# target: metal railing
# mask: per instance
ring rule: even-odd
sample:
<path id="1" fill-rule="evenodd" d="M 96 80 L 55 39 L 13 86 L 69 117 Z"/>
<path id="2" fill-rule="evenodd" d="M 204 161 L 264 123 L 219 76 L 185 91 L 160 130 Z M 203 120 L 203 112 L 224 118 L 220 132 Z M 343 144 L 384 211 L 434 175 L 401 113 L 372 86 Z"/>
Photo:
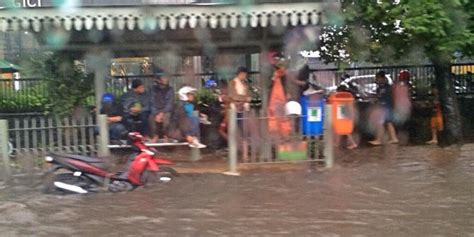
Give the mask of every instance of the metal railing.
<path id="1" fill-rule="evenodd" d="M 47 87 L 43 80 L 38 78 L 24 78 L 20 79 L 0 79 L 0 112 L 6 113 L 33 112 L 39 112 L 43 110 L 43 105 L 47 98 Z"/>
<path id="2" fill-rule="evenodd" d="M 22 157 L 38 157 L 43 156 L 51 152 L 59 152 L 72 153 L 86 155 L 95 155 L 97 151 L 96 130 L 96 123 L 94 115 L 77 119 L 69 117 L 65 118 L 38 116 L 33 116 L 26 118 L 13 118 L 8 120 L 8 133 L 14 149 L 15 156 Z"/>
<path id="3" fill-rule="evenodd" d="M 202 88 L 205 81 L 211 79 L 215 80 L 218 86 L 223 83 L 232 79 L 234 75 L 221 75 L 214 73 L 198 73 L 193 75 L 177 74 L 173 74 L 169 75 L 169 82 L 171 87 L 176 91 L 181 87 L 186 85 L 194 87 L 198 89 Z M 131 82 L 136 79 L 140 79 L 144 84 L 146 88 L 151 88 L 154 83 L 154 75 L 139 75 L 137 76 L 117 76 L 106 78 L 106 91 L 112 93 L 116 95 L 120 95 L 130 90 L 131 86 Z M 259 72 L 249 72 L 249 78 L 252 83 L 256 85 L 260 85 L 260 81 Z"/>
<path id="4" fill-rule="evenodd" d="M 454 87 L 455 85 L 455 90 L 457 94 L 473 94 L 474 92 L 474 78 L 473 74 L 474 70 L 474 64 L 455 64 L 457 65 L 452 65 L 451 69 L 452 75 L 455 80 Z"/>
<path id="5" fill-rule="evenodd" d="M 341 81 L 342 76 L 346 74 L 351 76 L 374 75 L 380 70 L 384 70 L 392 79 L 396 79 L 398 74 L 402 70 L 408 70 L 410 73 L 410 79 L 413 98 L 422 98 L 431 93 L 430 88 L 435 78 L 433 65 L 403 65 L 398 66 L 367 67 L 347 68 L 345 70 L 333 69 L 325 69 L 311 70 L 318 84 L 324 88 L 336 88 Z M 9 113 L 42 112 L 45 102 L 48 98 L 48 93 L 46 84 L 42 79 L 34 78 L 23 78 L 19 79 L 0 79 L 0 113 Z M 233 78 L 232 74 L 224 75 L 213 73 L 200 73 L 191 75 L 179 74 L 174 74 L 170 75 L 170 84 L 176 90 L 185 85 L 201 88 L 205 80 L 214 79 L 219 83 L 224 83 Z M 474 81 L 472 73 L 474 70 L 474 64 L 470 63 L 464 64 L 453 64 L 451 67 L 452 77 L 454 81 L 456 93 L 459 95 L 474 94 Z M 131 83 L 134 79 L 141 79 L 149 89 L 153 84 L 153 75 L 140 75 L 138 76 L 118 76 L 106 78 L 106 91 L 119 96 L 129 90 Z M 266 84 L 262 79 L 259 72 L 250 72 L 249 77 L 253 85 L 260 88 Z M 374 83 L 374 79 L 369 79 L 359 80 L 362 86 L 369 84 Z"/>
<path id="6" fill-rule="evenodd" d="M 335 89 L 341 82 L 343 75 L 353 76 L 374 75 L 378 72 L 382 70 L 393 80 L 397 79 L 399 72 L 406 69 L 410 74 L 410 80 L 412 95 L 415 98 L 422 98 L 427 95 L 431 94 L 431 86 L 435 81 L 434 65 L 401 65 L 399 66 L 361 67 L 353 68 L 347 68 L 343 70 L 335 69 L 330 69 L 312 70 L 312 72 L 320 86 L 324 88 L 330 88 Z M 470 63 L 466 63 L 462 64 L 451 64 L 451 75 L 454 80 L 454 85 L 456 94 L 461 95 L 470 94 L 474 94 L 474 79 L 472 73 L 474 70 L 474 64 Z M 357 82 L 363 87 L 368 84 L 375 83 L 375 78 L 364 78 Z"/>
<path id="7" fill-rule="evenodd" d="M 255 110 L 245 113 L 239 118 L 235 109 L 231 108 L 228 112 L 228 129 L 229 167 L 230 173 L 238 173 L 237 164 L 254 164 L 300 162 L 323 162 L 328 169 L 333 166 L 332 121 L 331 105 L 325 105 L 324 112 L 324 117 L 320 117 L 323 124 L 321 134 L 317 135 L 305 135 L 303 132 L 302 121 L 307 119 L 303 116 L 265 117 L 260 114 Z M 280 126 L 284 123 L 290 124 L 290 129 L 289 134 L 281 135 L 277 132 L 271 132 L 269 123 L 273 119 L 273 125 Z"/>

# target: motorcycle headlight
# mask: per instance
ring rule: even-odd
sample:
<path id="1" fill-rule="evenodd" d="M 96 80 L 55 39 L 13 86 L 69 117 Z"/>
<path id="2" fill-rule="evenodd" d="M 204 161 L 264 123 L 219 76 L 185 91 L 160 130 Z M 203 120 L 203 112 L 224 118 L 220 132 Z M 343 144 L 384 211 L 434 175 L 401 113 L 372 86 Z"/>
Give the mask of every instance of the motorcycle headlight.
<path id="1" fill-rule="evenodd" d="M 82 172 L 78 171 L 77 171 L 72 174 L 77 177 L 78 177 L 82 175 Z"/>
<path id="2" fill-rule="evenodd" d="M 53 157 L 49 156 L 47 156 L 44 158 L 46 162 L 52 162 L 54 160 Z"/>

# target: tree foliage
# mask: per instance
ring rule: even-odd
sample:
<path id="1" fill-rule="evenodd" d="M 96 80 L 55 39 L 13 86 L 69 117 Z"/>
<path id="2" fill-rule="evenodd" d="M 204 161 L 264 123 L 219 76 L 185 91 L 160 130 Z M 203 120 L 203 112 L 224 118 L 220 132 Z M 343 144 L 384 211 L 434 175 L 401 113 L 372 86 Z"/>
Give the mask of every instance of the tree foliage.
<path id="1" fill-rule="evenodd" d="M 434 64 L 436 84 L 440 93 L 440 101 L 442 105 L 443 116 L 446 126 L 446 132 L 448 143 L 459 143 L 462 139 L 462 131 L 459 112 L 459 108 L 450 74 L 450 64 L 455 55 L 474 56 L 474 5 L 473 0 L 344 0 L 341 3 L 342 21 L 335 20 L 329 24 L 336 27 L 326 27 L 321 37 L 330 36 L 322 41 L 320 51 L 326 47 L 338 47 L 321 54 L 326 62 L 357 61 L 380 63 L 400 62 L 404 63 L 428 59 Z M 341 50 L 348 52 L 350 57 L 341 58 L 339 54 Z"/>
<path id="2" fill-rule="evenodd" d="M 397 1 L 381 0 L 346 0 L 341 3 L 343 20 L 330 22 L 329 25 L 338 27 L 326 27 L 324 33 L 331 32 L 335 37 L 330 37 L 322 41 L 321 47 L 337 47 L 340 51 L 342 46 L 350 54 L 349 61 L 362 61 L 378 63 L 392 62 L 394 60 L 402 61 L 415 58 L 424 59 L 449 61 L 453 56 L 455 52 L 460 52 L 466 56 L 474 56 L 474 2 L 469 0 L 401 0 Z M 341 59 L 337 53 L 321 54 L 326 62 L 337 62 Z"/>
<path id="3" fill-rule="evenodd" d="M 47 89 L 47 104 L 42 105 L 46 112 L 52 113 L 58 115 L 68 115 L 74 112 L 77 108 L 88 104 L 88 99 L 94 95 L 94 84 L 93 77 L 87 75 L 83 67 L 79 64 L 75 63 L 70 55 L 58 53 L 40 53 L 23 60 L 22 65 L 25 70 L 26 77 L 31 77 L 43 79 Z"/>

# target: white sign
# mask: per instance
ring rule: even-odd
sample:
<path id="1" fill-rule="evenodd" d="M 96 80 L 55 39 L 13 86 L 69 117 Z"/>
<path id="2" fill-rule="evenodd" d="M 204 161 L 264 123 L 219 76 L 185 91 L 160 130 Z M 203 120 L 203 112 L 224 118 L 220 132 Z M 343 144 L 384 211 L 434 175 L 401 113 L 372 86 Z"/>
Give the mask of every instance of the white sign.
<path id="1" fill-rule="evenodd" d="M 322 120 L 322 107 L 308 107 L 307 113 L 308 115 L 307 121 L 310 122 L 321 122 Z"/>
<path id="2" fill-rule="evenodd" d="M 12 4 L 14 7 L 23 8 L 29 8 L 42 7 L 42 0 L 11 0 Z"/>
<path id="3" fill-rule="evenodd" d="M 338 105 L 337 108 L 337 117 L 338 121 L 340 119 L 348 119 L 350 118 L 349 113 L 348 107 L 345 105 Z"/>
<path id="4" fill-rule="evenodd" d="M 194 0 L 119 0 L 60 0 L 62 1 L 54 0 L 0 0 L 0 9 L 11 8 L 26 8 L 63 7 L 73 6 L 80 7 L 93 7 L 118 6 L 122 6 L 163 5 L 210 5 L 217 4 L 207 0 L 200 1 Z"/>
<path id="5" fill-rule="evenodd" d="M 312 51 L 302 50 L 304 51 L 300 51 L 300 55 L 303 57 L 308 58 L 320 58 L 321 56 L 320 57 L 320 52 L 318 51 Z"/>

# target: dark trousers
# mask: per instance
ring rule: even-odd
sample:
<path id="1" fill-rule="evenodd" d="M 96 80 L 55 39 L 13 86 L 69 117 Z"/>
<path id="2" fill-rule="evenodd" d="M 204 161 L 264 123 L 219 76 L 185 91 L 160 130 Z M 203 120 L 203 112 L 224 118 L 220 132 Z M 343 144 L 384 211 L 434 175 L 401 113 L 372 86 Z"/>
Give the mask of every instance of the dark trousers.
<path id="1" fill-rule="evenodd" d="M 127 129 L 132 132 L 139 132 L 143 135 L 148 135 L 149 132 L 148 123 L 150 112 L 148 111 L 144 111 L 137 115 L 133 115 L 129 114 L 125 116 L 124 123 Z"/>
<path id="2" fill-rule="evenodd" d="M 127 137 L 127 132 L 128 132 L 125 126 L 121 123 L 112 123 L 110 124 L 109 125 L 109 134 L 110 140 L 114 141 L 126 139 Z"/>
<path id="3" fill-rule="evenodd" d="M 163 122 L 156 122 L 155 120 L 155 116 L 157 115 L 150 115 L 149 118 L 149 129 L 150 129 L 149 133 L 150 137 L 158 136 L 158 138 L 167 137 L 168 135 L 170 123 L 171 115 L 171 113 L 165 113 L 164 115 Z"/>

